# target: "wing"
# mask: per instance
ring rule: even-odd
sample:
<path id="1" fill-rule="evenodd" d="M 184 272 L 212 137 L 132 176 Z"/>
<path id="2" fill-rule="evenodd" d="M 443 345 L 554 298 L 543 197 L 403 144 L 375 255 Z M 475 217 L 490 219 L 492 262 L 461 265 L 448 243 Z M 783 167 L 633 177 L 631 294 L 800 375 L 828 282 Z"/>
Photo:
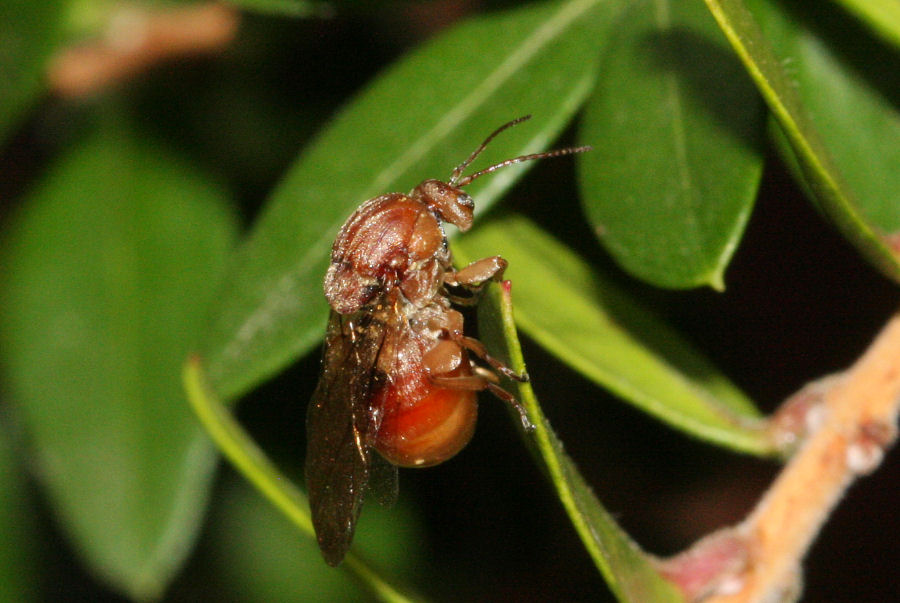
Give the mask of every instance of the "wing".
<path id="1" fill-rule="evenodd" d="M 350 545 L 369 481 L 372 452 L 370 445 L 377 429 L 369 405 L 371 388 L 379 377 L 375 365 L 388 327 L 382 318 L 371 312 L 362 312 L 347 316 L 332 311 L 327 330 L 320 379 L 309 406 L 307 416 L 307 437 L 306 478 L 313 524 L 321 551 L 327 563 L 335 567 L 342 561 Z"/>
<path id="2" fill-rule="evenodd" d="M 374 453 L 371 458 L 369 488 L 376 499 L 382 506 L 388 507 L 392 505 L 396 502 L 398 495 L 398 471 L 397 466 L 384 459 L 380 454 Z"/>

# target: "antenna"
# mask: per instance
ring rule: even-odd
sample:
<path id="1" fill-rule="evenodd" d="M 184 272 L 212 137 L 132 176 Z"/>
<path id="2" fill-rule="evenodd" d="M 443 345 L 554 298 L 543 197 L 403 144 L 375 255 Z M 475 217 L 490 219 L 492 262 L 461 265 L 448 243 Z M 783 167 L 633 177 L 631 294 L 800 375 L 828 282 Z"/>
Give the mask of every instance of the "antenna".
<path id="1" fill-rule="evenodd" d="M 531 115 L 525 115 L 502 125 L 489 135 L 484 141 L 467 159 L 454 169 L 448 182 L 451 186 L 462 188 L 481 176 L 491 173 L 503 167 L 527 161 L 563 156 L 592 150 L 591 146 L 572 147 L 539 153 L 520 156 L 500 162 L 466 177 L 461 177 L 462 173 L 496 136 L 505 130 L 531 118 Z"/>

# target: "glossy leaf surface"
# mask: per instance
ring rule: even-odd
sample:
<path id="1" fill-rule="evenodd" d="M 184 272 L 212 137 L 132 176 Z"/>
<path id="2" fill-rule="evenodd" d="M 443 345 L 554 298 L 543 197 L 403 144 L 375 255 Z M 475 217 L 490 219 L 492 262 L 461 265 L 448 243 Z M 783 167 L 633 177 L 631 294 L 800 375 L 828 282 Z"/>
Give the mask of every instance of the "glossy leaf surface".
<path id="1" fill-rule="evenodd" d="M 55 164 L 24 203 L 3 244 L 0 301 L 0 335 L 5 355 L 4 376 L 12 402 L 22 413 L 40 478 L 63 528 L 86 563 L 111 586 L 137 600 L 159 596 L 190 549 L 202 518 L 215 455 L 190 413 L 178 381 L 180 363 L 193 344 L 233 240 L 234 222 L 224 192 L 162 149 L 137 141 L 120 125 L 89 137 Z"/>
<path id="2" fill-rule="evenodd" d="M 838 10 L 795 15 L 788 14 L 778 4 L 766 3 L 757 9 L 765 14 L 764 32 L 769 36 L 780 56 L 791 56 L 790 71 L 800 97 L 841 175 L 855 195 L 855 204 L 866 223 L 889 239 L 900 231 L 900 143 L 900 78 L 895 77 L 900 70 L 900 55 L 869 38 L 868 33 L 857 28 L 847 27 L 846 16 Z M 879 57 L 875 61 L 862 57 Z"/>
<path id="3" fill-rule="evenodd" d="M 643 410 L 687 433 L 729 448 L 756 454 L 773 454 L 774 450 L 766 437 L 752 403 L 723 375 L 675 332 L 609 280 L 602 277 L 571 251 L 523 218 L 510 215 L 485 222 L 457 242 L 454 247 L 459 263 L 499 253 L 510 263 L 505 276 L 513 282 L 516 320 L 523 331 L 574 369 Z"/>
<path id="4" fill-rule="evenodd" d="M 765 123 L 762 102 L 706 10 L 700 3 L 658 0 L 647 6 L 636 6 L 623 16 L 603 57 L 598 85 L 588 105 L 579 139 L 596 150 L 579 159 L 579 175 L 583 190 L 582 204 L 596 234 L 617 262 L 633 275 L 660 287 L 685 288 L 706 285 L 723 290 L 725 269 L 738 244 L 753 205 L 763 166 L 759 146 Z"/>
<path id="5" fill-rule="evenodd" d="M 894 0 L 836 0 L 849 12 L 855 15 L 881 36 L 896 46 L 900 46 L 900 4 Z"/>
<path id="6" fill-rule="evenodd" d="M 518 385 L 519 399 L 524 405 L 535 428 L 528 437 L 535 447 L 564 507 L 589 554 L 619 601 L 633 603 L 662 603 L 683 601 L 679 591 L 658 573 L 651 557 L 642 551 L 616 523 L 599 501 L 589 485 L 581 475 L 576 465 L 566 452 L 543 413 L 529 382 Z M 522 372 L 525 366 L 517 337 L 509 289 L 501 285 L 492 287 L 479 309 L 479 323 L 483 330 L 485 341 L 492 350 L 505 349 L 505 357 L 509 358 L 513 369 Z"/>
<path id="7" fill-rule="evenodd" d="M 829 152 L 817 127 L 810 118 L 808 109 L 784 70 L 753 17 L 739 0 L 705 0 L 708 6 L 756 84 L 789 143 L 798 165 L 819 209 L 831 219 L 844 236 L 855 245 L 862 255 L 893 280 L 900 281 L 900 252 L 893 238 L 868 216 L 858 196 L 858 192 L 853 190 Z"/>

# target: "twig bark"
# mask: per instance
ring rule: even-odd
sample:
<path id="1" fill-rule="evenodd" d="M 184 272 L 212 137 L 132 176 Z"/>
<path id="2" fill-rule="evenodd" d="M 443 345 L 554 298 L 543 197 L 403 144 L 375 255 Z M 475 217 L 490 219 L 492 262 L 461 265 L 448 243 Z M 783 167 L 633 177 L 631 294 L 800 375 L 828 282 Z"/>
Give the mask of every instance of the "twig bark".
<path id="1" fill-rule="evenodd" d="M 780 601 L 798 592 L 801 560 L 847 487 L 858 477 L 871 472 L 880 464 L 884 451 L 897 437 L 897 421 L 900 404 L 900 313 L 893 317 L 863 356 L 839 378 L 830 379 L 821 394 L 821 421 L 797 451 L 749 517 L 731 533 L 746 543 L 747 560 L 743 569 L 730 584 L 731 594 L 720 594 L 707 600 L 717 603 L 734 603 Z"/>
<path id="2" fill-rule="evenodd" d="M 233 8 L 217 2 L 208 2 L 178 7 L 152 8 L 124 2 L 112 9 L 103 35 L 84 43 L 64 49 L 49 62 L 47 77 L 50 88 L 58 94 L 67 97 L 79 97 L 92 94 L 118 82 L 129 79 L 161 61 L 175 57 L 212 52 L 222 49 L 234 38 L 239 22 L 239 13 Z"/>

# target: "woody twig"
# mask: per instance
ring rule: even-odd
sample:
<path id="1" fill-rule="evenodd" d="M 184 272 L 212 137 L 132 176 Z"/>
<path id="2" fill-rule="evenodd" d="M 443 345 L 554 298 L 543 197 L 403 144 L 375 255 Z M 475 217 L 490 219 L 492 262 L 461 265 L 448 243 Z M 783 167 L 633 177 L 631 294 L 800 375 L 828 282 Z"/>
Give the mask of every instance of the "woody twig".
<path id="1" fill-rule="evenodd" d="M 61 50 L 49 63 L 47 73 L 49 87 L 63 97 L 82 97 L 104 89 L 115 83 L 126 80 L 160 62 L 175 57 L 218 51 L 230 43 L 236 33 L 240 14 L 233 8 L 217 2 L 208 2 L 178 7 L 153 7 L 124 2 L 111 11 L 101 36 Z"/>
<path id="2" fill-rule="evenodd" d="M 690 550 L 660 564 L 662 572 L 681 586 L 688 600 L 728 603 L 792 600 L 801 590 L 800 563 L 831 512 L 851 483 L 879 466 L 885 450 L 896 440 L 898 411 L 900 404 L 900 313 L 892 318 L 862 357 L 847 371 L 809 386 L 790 399 L 772 421 L 774 438 L 784 440 L 784 435 L 807 430 L 794 454 L 752 513 L 739 525 L 713 534 L 694 545 Z"/>

